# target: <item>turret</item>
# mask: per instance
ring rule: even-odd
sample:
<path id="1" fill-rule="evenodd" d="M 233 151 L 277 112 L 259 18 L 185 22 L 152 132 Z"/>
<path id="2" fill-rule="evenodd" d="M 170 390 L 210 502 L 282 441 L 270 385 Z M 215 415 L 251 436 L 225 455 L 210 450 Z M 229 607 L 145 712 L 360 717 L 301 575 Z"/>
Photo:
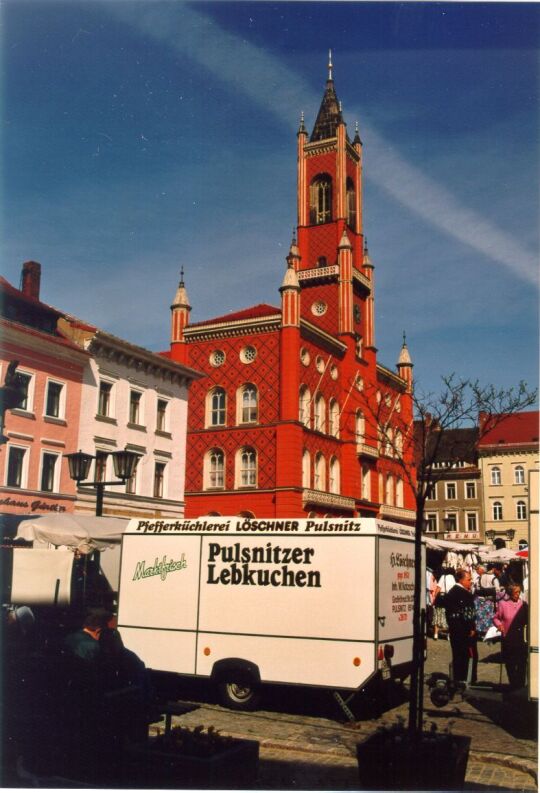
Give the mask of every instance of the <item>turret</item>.
<path id="1" fill-rule="evenodd" d="M 408 393 L 412 393 L 413 387 L 413 365 L 407 345 L 405 331 L 403 334 L 403 344 L 400 353 L 397 365 L 398 374 L 407 384 L 407 389 Z"/>
<path id="2" fill-rule="evenodd" d="M 184 272 L 182 268 L 179 282 L 173 302 L 171 306 L 171 352 L 173 357 L 178 360 L 183 360 L 183 355 L 182 350 L 184 346 L 184 331 L 189 322 L 189 314 L 191 308 L 184 281 Z M 181 348 L 175 347 L 182 344 Z"/>

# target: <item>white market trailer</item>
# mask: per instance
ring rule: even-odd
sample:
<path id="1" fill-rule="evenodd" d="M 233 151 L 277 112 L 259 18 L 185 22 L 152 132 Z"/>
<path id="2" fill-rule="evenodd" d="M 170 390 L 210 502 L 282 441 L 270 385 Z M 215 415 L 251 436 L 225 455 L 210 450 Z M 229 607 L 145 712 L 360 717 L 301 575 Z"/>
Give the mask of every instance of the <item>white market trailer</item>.
<path id="1" fill-rule="evenodd" d="M 211 678 L 219 683 L 225 704 L 241 709 L 253 708 L 258 683 L 287 683 L 351 690 L 360 689 L 385 666 L 405 676 L 412 659 L 414 576 L 414 529 L 373 519 L 274 519 L 248 520 L 237 517 L 207 517 L 194 520 L 131 520 L 122 538 L 118 623 L 125 645 L 138 654 L 150 669 Z"/>

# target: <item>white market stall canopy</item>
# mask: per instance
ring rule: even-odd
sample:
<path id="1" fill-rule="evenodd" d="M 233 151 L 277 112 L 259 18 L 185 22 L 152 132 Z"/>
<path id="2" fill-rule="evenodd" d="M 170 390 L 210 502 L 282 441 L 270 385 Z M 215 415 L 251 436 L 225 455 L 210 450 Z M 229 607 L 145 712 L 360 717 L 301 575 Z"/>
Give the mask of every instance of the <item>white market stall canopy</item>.
<path id="1" fill-rule="evenodd" d="M 525 561 L 523 552 L 504 548 L 494 550 L 492 546 L 470 543 L 462 543 L 434 538 L 424 535 L 422 540 L 426 542 L 426 547 L 435 550 L 461 554 L 474 553 L 484 562 L 507 562 L 512 560 Z"/>
<path id="2" fill-rule="evenodd" d="M 119 518 L 86 516 L 69 514 L 40 516 L 23 521 L 19 524 L 16 539 L 23 539 L 27 541 L 73 548 L 85 554 L 119 546 L 122 535 L 128 523 L 127 519 Z"/>

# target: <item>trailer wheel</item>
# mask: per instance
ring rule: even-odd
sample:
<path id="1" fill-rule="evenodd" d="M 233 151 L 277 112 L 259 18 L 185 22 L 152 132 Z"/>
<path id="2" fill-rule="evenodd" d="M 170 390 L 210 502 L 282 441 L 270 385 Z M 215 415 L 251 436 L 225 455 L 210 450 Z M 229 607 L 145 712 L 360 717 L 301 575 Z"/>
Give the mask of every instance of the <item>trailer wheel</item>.
<path id="1" fill-rule="evenodd" d="M 252 711 L 256 709 L 260 700 L 260 694 L 256 686 L 252 682 L 235 680 L 227 680 L 219 683 L 220 698 L 225 707 L 235 710 L 242 711 Z"/>

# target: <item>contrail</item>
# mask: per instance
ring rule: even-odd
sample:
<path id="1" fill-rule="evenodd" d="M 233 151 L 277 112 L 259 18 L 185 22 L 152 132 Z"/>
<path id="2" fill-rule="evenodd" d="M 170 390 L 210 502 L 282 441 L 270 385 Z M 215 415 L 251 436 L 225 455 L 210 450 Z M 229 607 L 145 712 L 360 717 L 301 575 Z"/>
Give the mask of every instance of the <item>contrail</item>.
<path id="1" fill-rule="evenodd" d="M 232 86 L 267 112 L 274 114 L 281 121 L 287 123 L 283 108 L 301 109 L 308 105 L 318 105 L 321 97 L 315 95 L 310 85 L 276 58 L 251 44 L 241 37 L 224 30 L 212 19 L 187 4 L 180 2 L 171 7 L 122 3 L 106 4 L 106 9 L 124 22 L 197 62 L 219 79 Z M 474 210 L 468 209 L 448 191 L 407 161 L 369 125 L 362 125 L 362 137 L 369 150 L 369 168 L 365 176 L 425 221 L 501 265 L 528 283 L 538 284 L 538 261 L 535 255 L 524 249 L 511 237 Z M 298 127 L 298 118 L 291 115 L 288 122 L 295 132 Z"/>

